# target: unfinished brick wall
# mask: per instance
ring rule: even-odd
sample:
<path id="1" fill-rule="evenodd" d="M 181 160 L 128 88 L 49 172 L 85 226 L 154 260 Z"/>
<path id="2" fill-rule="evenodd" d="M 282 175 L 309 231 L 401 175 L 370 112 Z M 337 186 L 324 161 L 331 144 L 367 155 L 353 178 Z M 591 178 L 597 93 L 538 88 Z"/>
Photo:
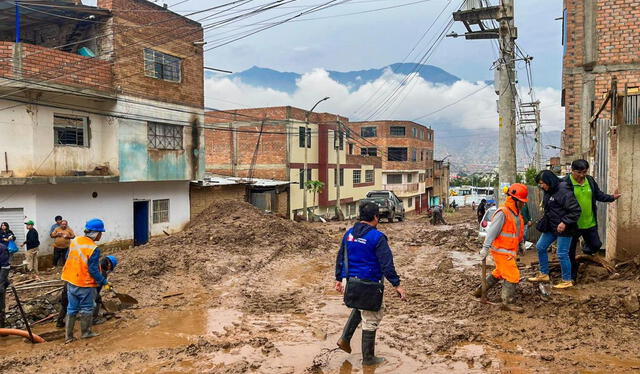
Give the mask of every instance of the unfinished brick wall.
<path id="1" fill-rule="evenodd" d="M 114 65 L 115 85 L 122 93 L 143 98 L 196 107 L 204 107 L 204 89 L 203 48 L 192 43 L 203 40 L 203 30 L 199 23 L 174 13 L 160 6 L 145 0 L 98 0 L 98 7 L 111 9 L 113 14 L 114 56 Z M 144 48 L 148 48 L 180 58 L 182 62 L 181 67 L 181 82 L 173 82 L 146 76 L 144 68 Z"/>
<path id="2" fill-rule="evenodd" d="M 10 78 L 37 81 L 42 84 L 58 84 L 104 91 L 113 91 L 113 79 L 110 62 L 94 58 L 90 58 L 45 47 L 23 43 L 17 44 L 10 42 L 0 42 L 0 76 L 5 76 Z"/>
<path id="3" fill-rule="evenodd" d="M 363 147 L 374 147 L 378 148 L 378 156 L 382 158 L 382 169 L 387 170 L 405 170 L 414 169 L 424 170 L 433 168 L 433 140 L 429 140 L 429 133 L 433 137 L 433 130 L 416 123 L 409 121 L 371 121 L 369 122 L 349 122 L 349 128 L 354 133 L 352 137 L 355 144 L 354 149 L 354 154 L 360 154 Z M 406 147 L 407 151 L 408 161 L 390 161 L 387 153 L 388 147 Z M 371 127 L 373 126 L 377 127 L 377 137 L 363 138 L 360 137 L 362 127 Z M 390 135 L 390 126 L 405 126 L 405 137 L 393 136 Z M 413 128 L 425 131 L 425 138 L 423 139 L 413 137 Z M 417 149 L 417 162 L 411 161 L 413 148 Z M 424 160 L 420 161 L 420 152 L 428 152 L 428 158 L 425 153 Z M 431 181 L 427 186 L 433 185 Z"/>

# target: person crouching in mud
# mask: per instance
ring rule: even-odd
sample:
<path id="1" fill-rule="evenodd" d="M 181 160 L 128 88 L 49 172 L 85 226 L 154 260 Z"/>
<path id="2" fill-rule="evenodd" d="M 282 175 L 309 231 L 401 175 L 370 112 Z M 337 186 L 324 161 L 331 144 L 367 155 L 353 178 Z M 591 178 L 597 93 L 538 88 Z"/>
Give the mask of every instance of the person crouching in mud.
<path id="1" fill-rule="evenodd" d="M 487 290 L 503 279 L 501 296 L 502 300 L 502 309 L 519 312 L 523 312 L 522 308 L 513 304 L 517 284 L 520 282 L 520 274 L 516 262 L 516 256 L 524 235 L 524 221 L 521 214 L 521 209 L 528 200 L 528 191 L 526 186 L 517 182 L 508 188 L 505 203 L 496 212 L 493 216 L 492 223 L 487 230 L 487 234 L 480 255 L 481 259 L 485 259 L 490 252 L 496 267 L 486 278 Z M 478 286 L 473 294 L 476 298 L 480 298 L 482 294 L 482 286 Z"/>
<path id="2" fill-rule="evenodd" d="M 385 235 L 377 230 L 379 219 L 379 208 L 377 204 L 369 202 L 360 206 L 360 221 L 347 231 L 342 240 L 336 261 L 336 280 L 335 289 L 341 293 L 345 292 L 345 302 L 352 310 L 341 337 L 337 343 L 338 347 L 347 353 L 351 353 L 350 341 L 358 326 L 362 321 L 362 345 L 363 365 L 376 365 L 383 362 L 385 358 L 375 357 L 375 343 L 376 331 L 383 317 L 384 311 L 384 305 L 382 301 L 383 276 L 395 287 L 397 294 L 402 300 L 406 300 L 406 291 L 400 285 L 400 280 L 394 266 L 392 253 Z M 353 294 L 354 290 L 362 293 L 353 295 L 355 299 L 360 299 L 354 304 L 367 304 L 373 299 L 378 298 L 377 310 L 368 310 L 356 308 L 347 301 L 348 295 Z M 374 290 L 371 299 L 366 294 L 370 289 Z M 366 306 L 362 306 L 368 309 L 376 309 Z"/>

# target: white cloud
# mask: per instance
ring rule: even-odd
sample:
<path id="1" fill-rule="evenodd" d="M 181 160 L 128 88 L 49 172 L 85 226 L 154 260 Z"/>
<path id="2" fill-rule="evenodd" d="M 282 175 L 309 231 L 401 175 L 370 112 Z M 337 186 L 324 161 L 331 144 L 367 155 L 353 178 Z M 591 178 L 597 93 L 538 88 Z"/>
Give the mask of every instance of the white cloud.
<path id="1" fill-rule="evenodd" d="M 461 127 L 469 129 L 496 128 L 497 122 L 496 103 L 497 97 L 491 85 L 483 88 L 486 84 L 482 82 L 459 81 L 450 86 L 435 84 L 423 80 L 420 76 L 408 77 L 387 71 L 383 76 L 352 91 L 346 86 L 331 79 L 327 71 L 320 69 L 316 69 L 303 75 L 297 82 L 297 90 L 291 94 L 270 89 L 251 86 L 236 79 L 217 77 L 207 79 L 205 83 L 206 101 L 208 106 L 223 109 L 289 105 L 306 109 L 313 105 L 319 99 L 328 95 L 331 99 L 318 106 L 317 111 L 337 113 L 349 117 L 351 121 L 368 119 L 397 119 L 412 120 L 432 112 L 420 121 L 426 124 L 449 124 L 453 127 Z M 543 127 L 544 131 L 562 130 L 564 121 L 564 110 L 560 105 L 560 91 L 553 88 L 536 88 L 537 97 L 541 102 Z M 383 104 L 403 80 L 410 82 L 408 87 L 402 90 L 389 102 Z M 383 110 L 374 112 L 382 106 Z"/>

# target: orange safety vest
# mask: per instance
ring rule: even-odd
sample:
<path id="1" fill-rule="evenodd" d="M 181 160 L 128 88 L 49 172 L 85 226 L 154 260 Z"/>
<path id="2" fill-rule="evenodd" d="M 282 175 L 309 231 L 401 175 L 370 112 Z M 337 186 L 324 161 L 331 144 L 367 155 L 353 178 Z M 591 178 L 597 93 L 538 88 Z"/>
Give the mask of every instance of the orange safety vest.
<path id="1" fill-rule="evenodd" d="M 501 211 L 502 211 L 505 216 L 505 222 L 500 233 L 497 238 L 492 242 L 492 251 L 510 254 L 516 254 L 520 243 L 524 235 L 524 221 L 521 215 L 515 213 L 517 210 L 515 203 L 512 199 L 507 199 L 504 205 L 498 209 L 494 215 Z"/>
<path id="2" fill-rule="evenodd" d="M 95 243 L 91 238 L 84 236 L 80 236 L 71 240 L 67 259 L 63 268 L 61 279 L 74 285 L 80 287 L 98 287 L 98 285 L 94 278 L 90 275 L 88 261 L 91 256 L 97 247 Z"/>

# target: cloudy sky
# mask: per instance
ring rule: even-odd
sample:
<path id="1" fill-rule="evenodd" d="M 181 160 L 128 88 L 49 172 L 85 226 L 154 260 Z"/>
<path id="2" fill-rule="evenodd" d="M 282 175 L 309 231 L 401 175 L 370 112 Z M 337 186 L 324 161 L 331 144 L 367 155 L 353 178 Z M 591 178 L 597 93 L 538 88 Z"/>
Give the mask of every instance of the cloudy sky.
<path id="1" fill-rule="evenodd" d="M 462 24 L 445 27 L 452 12 L 463 0 L 336 0 L 337 6 L 300 17 L 294 20 L 222 46 L 224 42 L 309 9 L 329 0 L 283 0 L 281 7 L 222 27 L 213 23 L 275 0 L 246 0 L 233 2 L 234 8 L 217 15 L 211 12 L 189 16 L 206 26 L 206 66 L 239 72 L 257 66 L 303 74 L 296 92 L 292 94 L 248 86 L 237 80 L 229 80 L 224 76 L 207 80 L 206 105 L 221 109 L 273 105 L 290 105 L 308 108 L 319 98 L 332 96 L 319 110 L 337 112 L 358 120 L 373 115 L 378 119 L 420 119 L 425 124 L 444 122 L 471 129 L 496 127 L 495 95 L 490 87 L 482 88 L 487 80 L 493 80 L 492 62 L 496 60 L 497 52 L 492 42 L 485 40 L 465 40 L 461 38 L 445 38 L 430 54 L 427 64 L 435 65 L 463 79 L 452 86 L 435 86 L 417 77 L 400 94 L 395 103 L 377 114 L 376 109 L 395 89 L 403 78 L 390 73 L 354 91 L 331 80 L 324 70 L 348 71 L 381 67 L 398 62 L 416 62 L 442 30 L 464 32 Z M 561 64 L 562 53 L 561 36 L 561 21 L 554 20 L 562 15 L 562 2 L 557 0 L 515 0 L 519 47 L 532 57 L 533 82 L 537 98 L 541 100 L 544 130 L 557 130 L 563 127 L 563 110 L 560 106 Z M 184 14 L 228 3 L 234 0 L 166 0 L 170 9 Z M 527 100 L 528 85 L 523 63 L 518 63 L 522 100 Z"/>

